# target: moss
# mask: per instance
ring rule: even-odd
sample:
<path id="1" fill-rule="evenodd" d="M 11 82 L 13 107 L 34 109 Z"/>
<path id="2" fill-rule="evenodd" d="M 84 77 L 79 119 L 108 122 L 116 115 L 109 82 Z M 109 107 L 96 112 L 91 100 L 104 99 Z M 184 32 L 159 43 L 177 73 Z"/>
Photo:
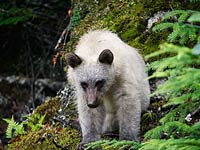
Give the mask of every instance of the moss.
<path id="1" fill-rule="evenodd" d="M 46 114 L 45 120 L 45 124 L 44 128 L 41 129 L 36 131 L 32 131 L 27 128 L 26 127 L 26 132 L 24 135 L 13 137 L 15 138 L 11 139 L 9 146 L 8 144 L 8 149 L 11 150 L 46 150 L 63 149 L 76 150 L 76 148 L 80 142 L 80 140 L 81 140 L 79 131 L 75 129 L 68 125 L 70 124 L 74 125 L 73 123 L 69 123 L 70 121 L 72 122 L 75 120 L 73 119 L 77 117 L 77 114 L 75 110 L 75 105 L 74 103 L 70 103 L 66 110 L 63 110 L 63 115 L 67 115 L 67 127 L 63 128 L 63 124 L 59 122 L 52 124 L 52 118 L 59 114 L 58 113 L 60 109 L 60 108 L 64 109 L 65 107 L 62 108 L 61 103 L 61 99 L 58 97 L 51 97 L 53 98 L 48 98 L 43 104 L 37 107 L 32 115 L 33 116 L 37 114 L 43 115 Z"/>
<path id="2" fill-rule="evenodd" d="M 30 132 L 23 136 L 17 137 L 14 139 L 12 143 L 8 145 L 8 149 L 11 150 L 50 150 L 61 149 L 76 150 L 76 148 L 80 142 L 80 138 L 79 134 L 77 130 L 70 127 L 63 128 L 57 127 L 52 128 L 47 125 L 42 129 L 36 132 Z"/>
<path id="3" fill-rule="evenodd" d="M 35 113 L 42 115 L 46 114 L 45 121 L 45 122 L 49 122 L 52 117 L 53 119 L 53 117 L 55 114 L 59 109 L 61 105 L 60 98 L 58 97 L 52 97 L 54 98 L 49 98 L 45 101 L 46 102 L 36 108 L 34 112 Z"/>
<path id="4" fill-rule="evenodd" d="M 79 3 L 80 7 L 80 14 L 82 15 L 82 19 L 80 23 L 77 27 L 72 29 L 71 35 L 71 39 L 67 46 L 66 51 L 73 51 L 77 42 L 80 37 L 89 30 L 99 29 L 103 29 L 105 28 L 110 30 L 116 33 L 120 36 L 122 40 L 126 42 L 130 45 L 136 48 L 140 49 L 140 52 L 143 56 L 158 50 L 158 45 L 165 41 L 168 34 L 168 32 L 164 31 L 160 33 L 146 32 L 147 23 L 149 18 L 159 11 L 167 11 L 172 9 L 170 8 L 177 9 L 184 9 L 191 8 L 195 9 L 196 6 L 192 6 L 192 4 L 187 0 L 181 1 L 183 0 L 172 0 L 168 1 L 164 0 L 159 0 L 155 1 L 151 0 L 149 1 L 145 0 L 128 0 L 130 1 L 122 0 L 116 0 L 118 1 L 110 0 L 105 0 L 104 3 L 97 0 L 95 1 L 84 0 Z"/>

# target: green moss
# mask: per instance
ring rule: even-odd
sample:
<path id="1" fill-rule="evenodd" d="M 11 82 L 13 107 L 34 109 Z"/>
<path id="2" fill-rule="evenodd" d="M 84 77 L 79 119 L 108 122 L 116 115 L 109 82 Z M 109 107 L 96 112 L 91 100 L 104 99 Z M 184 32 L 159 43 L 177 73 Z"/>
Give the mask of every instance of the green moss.
<path id="1" fill-rule="evenodd" d="M 48 122 L 55 114 L 59 109 L 61 105 L 60 98 L 58 97 L 52 97 L 54 98 L 49 98 L 45 101 L 46 102 L 42 104 L 35 109 L 34 113 L 36 113 L 42 115 L 46 114 L 45 118 L 45 122 Z"/>
<path id="2" fill-rule="evenodd" d="M 191 8 L 195 9 L 196 6 L 192 6 L 192 4 L 188 1 L 176 0 L 172 0 L 168 1 L 162 0 L 153 1 L 153 0 L 148 1 L 140 0 L 116 0 L 118 1 L 110 0 L 105 0 L 104 3 L 97 0 L 95 1 L 84 0 L 79 3 L 81 9 L 80 14 L 82 15 L 82 19 L 79 25 L 72 30 L 71 35 L 71 39 L 67 46 L 66 51 L 73 51 L 78 40 L 81 36 L 89 30 L 99 29 L 103 29 L 105 28 L 110 30 L 118 34 L 123 41 L 136 48 L 140 49 L 140 52 L 143 56 L 158 50 L 158 45 L 162 43 L 166 40 L 168 33 L 167 31 L 163 31 L 160 33 L 154 33 L 150 31 L 146 32 L 147 23 L 149 18 L 153 17 L 153 15 L 159 11 L 167 11 L 172 9 L 170 8 L 177 9 L 187 9 L 184 7 Z"/>
<path id="3" fill-rule="evenodd" d="M 70 150 L 76 150 L 76 148 L 80 142 L 80 137 L 78 132 L 76 129 L 72 129 L 71 127 L 64 128 L 56 127 L 53 128 L 48 126 L 44 126 L 46 127 L 36 132 L 30 132 L 23 136 L 18 137 L 14 138 L 17 139 L 12 141 L 15 141 L 8 145 L 8 149 L 11 150 L 52 150 L 66 148 Z"/>
<path id="4" fill-rule="evenodd" d="M 51 119 L 55 116 L 55 113 L 57 116 L 58 110 L 63 107 L 61 107 L 61 101 L 59 97 L 52 97 L 54 98 L 49 98 L 41 105 L 37 107 L 32 115 L 33 116 L 37 114 L 43 115 L 46 114 L 45 119 L 45 126 L 41 129 L 35 131 L 26 129 L 26 133 L 25 134 L 21 136 L 17 136 L 12 139 L 10 144 L 8 145 L 8 149 L 11 150 L 46 150 L 63 149 L 76 150 L 76 148 L 80 142 L 80 140 L 81 140 L 79 131 L 69 126 L 65 128 L 61 127 L 62 126 L 58 123 L 54 124 L 51 123 Z M 74 103 L 70 103 L 66 110 L 62 110 L 65 112 L 62 112 L 68 116 L 68 121 L 73 120 L 77 117 L 77 114 L 75 110 L 75 105 Z M 70 114 L 69 116 L 67 115 Z"/>

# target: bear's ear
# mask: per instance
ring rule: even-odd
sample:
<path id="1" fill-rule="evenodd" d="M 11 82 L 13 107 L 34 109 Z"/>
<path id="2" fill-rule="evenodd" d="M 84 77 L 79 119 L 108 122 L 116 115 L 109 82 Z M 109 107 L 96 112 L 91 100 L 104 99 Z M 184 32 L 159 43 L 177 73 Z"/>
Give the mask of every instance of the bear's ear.
<path id="1" fill-rule="evenodd" d="M 74 68 L 81 64 L 82 62 L 81 58 L 79 56 L 72 52 L 69 52 L 66 56 L 66 58 L 67 64 L 73 68 Z"/>
<path id="2" fill-rule="evenodd" d="M 114 58 L 113 53 L 108 49 L 104 49 L 106 50 L 103 50 L 99 56 L 99 62 L 110 65 L 112 64 Z"/>

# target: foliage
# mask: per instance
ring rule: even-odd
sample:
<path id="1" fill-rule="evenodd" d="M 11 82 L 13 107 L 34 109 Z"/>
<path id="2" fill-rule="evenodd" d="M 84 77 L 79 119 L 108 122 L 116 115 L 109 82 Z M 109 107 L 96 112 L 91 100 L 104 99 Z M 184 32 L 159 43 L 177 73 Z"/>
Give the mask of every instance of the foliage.
<path id="1" fill-rule="evenodd" d="M 32 131 L 29 132 L 25 135 L 20 136 L 18 139 L 14 140 L 13 141 L 13 142 L 8 145 L 8 149 L 11 150 L 36 150 L 56 150 L 54 149 L 63 150 L 67 149 L 72 150 L 76 150 L 78 145 L 80 141 L 80 137 L 78 132 L 77 130 L 70 127 L 63 128 L 61 127 L 56 127 L 45 125 L 44 128 L 34 132 Z"/>
<path id="2" fill-rule="evenodd" d="M 138 143 L 133 141 L 129 141 L 123 140 L 124 141 L 110 140 L 112 141 L 106 140 L 99 140 L 101 141 L 94 142 L 86 145 L 87 147 L 86 146 L 85 150 L 96 149 L 96 148 L 101 147 L 102 149 L 109 150 L 117 149 L 120 150 L 126 149 L 133 150 L 138 149 L 142 146 Z"/>
<path id="3" fill-rule="evenodd" d="M 200 143 L 199 139 L 194 139 L 196 138 L 190 139 L 186 138 L 174 139 L 172 138 L 168 140 L 151 140 L 143 144 L 142 148 L 139 150 L 156 150 L 154 149 L 161 150 L 170 150 L 174 149 L 189 150 L 200 150 Z"/>
<path id="4" fill-rule="evenodd" d="M 199 131 L 200 123 L 198 119 L 194 119 L 193 116 L 199 111 L 200 101 L 200 68 L 199 70 L 200 62 L 200 51 L 198 41 L 199 43 L 199 30 L 200 26 L 198 24 L 194 24 L 194 22 L 200 22 L 200 18 L 196 16 L 198 16 L 200 12 L 199 11 L 181 10 L 177 10 L 170 12 L 164 16 L 164 19 L 171 17 L 180 13 L 180 17 L 178 19 L 178 23 L 162 23 L 157 25 L 154 29 L 162 29 L 177 25 L 182 27 L 181 31 L 176 31 L 174 27 L 174 29 L 168 38 L 173 42 L 177 37 L 181 37 L 178 40 L 180 44 L 188 43 L 189 40 L 197 44 L 192 48 L 182 46 L 178 46 L 171 44 L 164 44 L 160 45 L 160 50 L 149 55 L 146 58 L 154 57 L 158 55 L 165 54 L 170 54 L 169 56 L 151 63 L 149 66 L 149 70 L 154 70 L 155 72 L 148 78 L 169 78 L 164 84 L 159 86 L 158 89 L 151 95 L 161 94 L 166 97 L 167 101 L 164 107 L 171 107 L 171 111 L 169 111 L 167 115 L 160 119 L 160 125 L 149 131 L 144 135 L 146 140 L 143 144 L 141 149 L 147 149 L 152 150 L 156 148 L 161 150 L 168 149 L 182 149 L 186 150 L 191 149 L 200 149 L 198 140 L 200 137 Z M 188 22 L 193 22 L 193 24 L 188 24 Z M 171 35 L 176 35 L 174 37 Z"/>
<path id="5" fill-rule="evenodd" d="M 32 115 L 27 117 L 27 120 L 20 123 L 19 123 L 15 121 L 13 115 L 11 119 L 4 119 L 8 124 L 8 126 L 6 132 L 6 137 L 8 138 L 12 138 L 16 136 L 25 134 L 25 126 L 26 124 L 29 129 L 30 127 L 30 130 L 34 132 L 34 131 L 38 131 L 40 129 L 44 127 L 43 123 L 45 116 L 46 115 L 41 115 L 36 113 Z"/>
<path id="6" fill-rule="evenodd" d="M 176 1 L 171 1 L 168 3 L 162 0 L 154 1 L 154 5 L 152 7 L 152 1 L 132 0 L 116 0 L 118 1 L 110 0 L 105 0 L 103 4 L 100 0 L 91 1 L 89 0 L 85 0 L 80 2 L 78 0 L 77 5 L 80 6 L 80 11 L 81 21 L 79 25 L 73 28 L 70 36 L 70 40 L 67 44 L 66 51 L 74 51 L 76 43 L 81 36 L 89 30 L 100 29 L 108 29 L 118 34 L 123 41 L 136 48 L 140 49 L 140 53 L 144 55 L 148 54 L 154 51 L 158 50 L 158 45 L 163 42 L 164 42 L 168 32 L 156 33 L 152 32 L 147 29 L 147 23 L 149 18 L 154 16 L 154 14 L 162 10 L 162 11 L 169 10 L 173 7 L 173 9 L 182 9 L 193 8 L 197 6 L 192 5 L 188 2 Z"/>
<path id="7" fill-rule="evenodd" d="M 191 142 L 191 147 L 197 147 L 193 142 L 195 142 L 197 137 L 200 137 L 200 135 L 198 134 L 194 136 L 195 133 L 198 133 L 199 128 L 197 131 L 196 128 L 200 124 L 198 123 L 191 127 L 185 124 L 186 120 L 189 124 L 192 119 L 188 120 L 186 118 L 187 114 L 191 114 L 199 109 L 200 103 L 199 99 L 200 95 L 200 70 L 198 66 L 200 65 L 200 57 L 199 53 L 194 53 L 194 49 L 186 47 L 177 46 L 172 44 L 164 44 L 160 46 L 160 50 L 154 53 L 149 55 L 147 58 L 155 56 L 160 54 L 167 53 L 173 53 L 174 56 L 171 56 L 154 62 L 150 64 L 149 69 L 157 70 L 148 78 L 163 77 L 167 77 L 168 79 L 164 84 L 159 86 L 157 90 L 151 95 L 160 94 L 164 94 L 168 101 L 163 107 L 176 106 L 169 113 L 160 120 L 161 125 L 149 131 L 145 135 L 145 139 L 156 139 L 169 138 L 169 140 L 153 140 L 147 141 L 144 145 L 144 149 L 148 147 L 147 145 L 150 144 L 148 149 L 153 149 L 157 141 L 159 149 L 165 149 L 166 145 L 171 148 L 177 147 L 179 148 L 183 147 L 187 149 L 189 145 L 188 142 Z M 173 140 L 174 138 L 178 138 L 177 140 Z"/>
<path id="8" fill-rule="evenodd" d="M 65 27 L 68 20 L 63 18 L 67 15 L 65 13 L 71 6 L 71 1 L 62 0 L 58 1 L 50 1 L 26 0 L 22 1 L 16 0 L 0 0 L 0 39 L 4 39 L 0 41 L 0 43 L 2 52 L 0 56 L 0 73 L 5 76 L 10 75 L 20 75 L 28 77 L 41 78 L 57 78 L 57 80 L 63 80 L 65 76 L 62 65 L 58 63 L 56 68 L 53 65 L 51 55 L 52 55 L 55 45 L 62 31 L 61 30 Z"/>
<path id="9" fill-rule="evenodd" d="M 194 116 L 197 115 L 200 109 L 200 70 L 199 68 L 200 64 L 199 33 L 200 26 L 199 25 L 200 19 L 199 15 L 200 11 L 186 10 L 180 10 L 176 9 L 176 10 L 170 12 L 165 15 L 162 21 L 172 21 L 158 24 L 154 27 L 154 31 L 171 28 L 173 29 L 171 34 L 169 34 L 168 38 L 170 42 L 178 42 L 181 46 L 165 43 L 160 45 L 160 49 L 148 55 L 146 58 L 149 59 L 162 55 L 164 57 L 161 59 L 153 62 L 148 66 L 148 71 L 153 73 L 148 79 L 157 78 L 166 78 L 167 80 L 164 84 L 160 85 L 157 89 L 151 96 L 154 96 L 160 94 L 166 97 L 166 101 L 163 107 L 168 110 L 163 118 L 161 118 L 159 124 L 154 128 L 148 131 L 144 136 L 144 140 L 142 144 L 138 144 L 138 149 L 145 150 L 151 150 L 158 149 L 162 150 L 171 149 L 181 149 L 185 150 L 187 149 L 191 150 L 195 149 L 199 149 L 200 144 L 198 140 L 199 140 L 200 136 L 199 132 L 200 124 L 198 116 L 195 120 Z M 92 147 L 102 146 L 102 149 L 108 149 L 112 146 L 120 143 L 120 141 L 99 141 L 88 145 Z M 125 143 L 121 142 L 125 145 L 119 145 L 119 147 L 128 147 L 129 143 Z M 188 45 L 188 47 L 182 46 L 183 44 Z"/>
<path id="10" fill-rule="evenodd" d="M 171 125 L 175 124 L 177 127 L 175 131 L 174 128 L 175 127 L 168 126 L 166 123 L 165 127 L 174 132 L 173 134 L 182 134 L 182 136 L 181 137 L 179 136 L 181 135 L 175 137 L 173 136 L 169 137 L 171 138 L 167 140 L 166 139 L 162 139 L 162 140 L 156 137 L 151 137 L 152 139 L 148 141 L 143 143 L 141 147 L 141 150 L 154 150 L 155 148 L 161 150 L 181 149 L 184 150 L 199 150 L 200 148 L 200 144 L 199 139 L 200 135 L 199 131 L 200 127 L 200 122 L 197 123 L 192 126 L 192 127 L 188 125 L 178 122 L 170 122 Z M 156 126 L 156 129 L 149 131 L 153 133 L 155 131 L 156 133 L 157 128 Z M 160 129 L 164 131 L 165 130 L 160 128 Z M 180 137 L 181 138 L 178 138 L 176 137 Z M 181 128 L 182 131 L 180 131 Z M 165 131 L 165 132 L 169 132 L 167 131 Z M 179 130 L 177 130 L 178 128 Z"/>
<path id="11" fill-rule="evenodd" d="M 39 106 L 35 109 L 34 114 L 46 115 L 45 116 L 45 120 L 43 121 L 47 122 L 50 122 L 53 117 L 57 111 L 58 111 L 61 106 L 60 98 L 58 97 L 51 97 L 47 98 L 43 104 Z"/>
<path id="12" fill-rule="evenodd" d="M 73 28 L 79 25 L 81 17 L 80 14 L 80 6 L 79 5 L 75 5 L 75 7 L 73 9 L 73 14 L 71 20 L 71 28 Z"/>
<path id="13" fill-rule="evenodd" d="M 31 131 L 37 131 L 42 128 L 44 127 L 44 120 L 46 116 L 46 114 L 44 115 L 42 115 L 35 113 L 29 116 L 27 116 L 27 120 L 23 122 L 25 124 L 29 127 Z"/>
<path id="14" fill-rule="evenodd" d="M 175 10 L 166 14 L 162 19 L 162 21 L 168 21 L 156 25 L 153 29 L 153 31 L 156 31 L 165 29 L 172 28 L 172 33 L 168 35 L 168 41 L 170 42 L 174 42 L 178 40 L 181 45 L 186 44 L 186 42 L 191 41 L 196 41 L 200 42 L 200 27 L 197 25 L 194 24 L 199 21 L 200 16 L 200 12 L 199 11 L 187 10 Z M 176 20 L 176 22 L 173 21 Z M 169 22 L 170 21 L 172 22 Z"/>
<path id="15" fill-rule="evenodd" d="M 7 138 L 12 138 L 18 135 L 26 134 L 25 133 L 25 129 L 27 126 L 27 130 L 36 131 L 37 131 L 44 127 L 44 123 L 50 121 L 58 110 L 59 110 L 60 106 L 60 98 L 56 97 L 55 98 L 51 98 L 47 99 L 43 105 L 39 106 L 35 109 L 34 113 L 23 117 L 26 118 L 26 120 L 20 123 L 16 122 L 13 117 L 10 119 L 4 119 L 8 124 L 7 130 L 6 132 Z"/>
<path id="16" fill-rule="evenodd" d="M 52 121 L 56 114 L 56 113 L 60 112 L 59 108 L 66 109 L 65 105 L 70 102 L 66 102 L 66 99 L 62 101 L 64 102 L 61 107 L 60 97 L 53 97 L 55 98 L 51 98 L 47 99 L 45 103 L 44 103 L 40 106 L 36 108 L 32 114 L 23 117 L 26 119 L 19 125 L 23 125 L 24 132 L 21 134 L 14 134 L 8 145 L 8 149 L 15 150 L 21 149 L 26 150 L 36 150 L 45 149 L 49 150 L 60 149 L 65 149 L 76 150 L 78 145 L 80 142 L 80 135 L 78 130 L 73 128 L 70 126 L 71 124 L 67 122 L 67 126 L 64 121 L 68 119 L 63 118 L 62 122 L 57 122 L 60 120 L 55 120 L 57 121 L 56 123 Z M 70 111 L 70 116 L 66 115 L 67 114 L 65 111 L 62 117 L 70 117 L 74 116 L 75 113 L 74 108 L 75 110 L 74 105 L 71 109 L 71 104 L 67 104 L 69 105 L 66 111 Z M 20 124 L 13 120 L 14 123 L 11 124 Z M 58 116 L 57 119 L 59 119 Z"/>
<path id="17" fill-rule="evenodd" d="M 16 25 L 17 23 L 26 21 L 35 15 L 33 13 L 30 9 L 17 7 L 16 5 L 12 7 L 9 3 L 7 4 L 5 4 L 0 6 L 1 10 L 0 17 L 0 26 L 11 25 Z"/>
<path id="18" fill-rule="evenodd" d="M 15 121 L 13 115 L 11 119 L 2 119 L 8 123 L 8 126 L 6 132 L 6 137 L 9 138 L 13 138 L 15 136 L 24 134 L 25 132 L 23 124 L 24 123 L 20 123 L 20 124 Z"/>

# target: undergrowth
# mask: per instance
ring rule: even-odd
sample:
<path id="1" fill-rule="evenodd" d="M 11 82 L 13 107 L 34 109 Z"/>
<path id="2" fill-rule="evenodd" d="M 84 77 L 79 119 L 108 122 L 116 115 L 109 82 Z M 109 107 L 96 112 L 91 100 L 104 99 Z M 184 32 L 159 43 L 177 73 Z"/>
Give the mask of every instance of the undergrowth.
<path id="1" fill-rule="evenodd" d="M 156 25 L 153 29 L 154 31 L 158 31 L 166 29 L 172 29 L 170 34 L 168 36 L 168 41 L 176 43 L 177 45 L 167 43 L 161 44 L 159 50 L 146 56 L 146 60 L 164 54 L 166 54 L 164 58 L 153 62 L 148 66 L 148 70 L 154 73 L 148 78 L 164 78 L 168 80 L 165 83 L 159 86 L 155 92 L 150 95 L 152 96 L 160 94 L 164 96 L 167 101 L 162 107 L 167 108 L 170 110 L 165 116 L 161 118 L 158 125 L 154 128 L 148 131 L 144 136 L 144 138 L 141 144 L 130 141 L 118 141 L 114 140 L 110 141 L 104 140 L 98 141 L 87 145 L 87 148 L 95 148 L 100 147 L 103 149 L 123 149 L 125 148 L 130 149 L 153 150 L 169 150 L 173 149 L 190 150 L 196 150 L 200 149 L 200 141 L 199 143 L 200 135 L 200 124 L 198 115 L 200 111 L 200 40 L 200 11 L 186 10 L 173 10 L 164 16 L 161 23 Z M 198 1 L 193 1 L 193 3 L 198 3 Z"/>

